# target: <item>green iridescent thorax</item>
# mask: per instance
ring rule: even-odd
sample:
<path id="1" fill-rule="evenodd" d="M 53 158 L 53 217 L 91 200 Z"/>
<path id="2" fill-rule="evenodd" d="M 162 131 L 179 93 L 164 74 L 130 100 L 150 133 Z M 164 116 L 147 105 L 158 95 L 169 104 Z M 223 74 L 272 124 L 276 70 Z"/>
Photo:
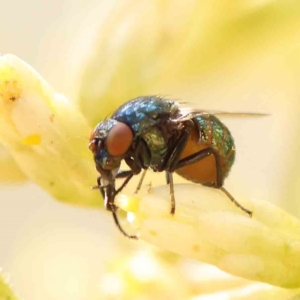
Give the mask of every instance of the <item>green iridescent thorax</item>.
<path id="1" fill-rule="evenodd" d="M 142 137 L 145 141 L 151 153 L 151 165 L 154 171 L 156 171 L 156 167 L 160 166 L 161 164 L 164 160 L 168 149 L 167 146 L 166 142 L 162 135 L 160 130 L 159 129 L 155 127 L 143 134 Z"/>
<path id="2" fill-rule="evenodd" d="M 224 177 L 227 176 L 234 162 L 235 158 L 235 146 L 233 138 L 229 130 L 218 118 L 213 115 L 204 115 L 198 116 L 193 120 L 196 122 L 201 135 L 202 142 L 206 143 L 214 148 L 218 153 L 221 159 L 224 166 Z"/>

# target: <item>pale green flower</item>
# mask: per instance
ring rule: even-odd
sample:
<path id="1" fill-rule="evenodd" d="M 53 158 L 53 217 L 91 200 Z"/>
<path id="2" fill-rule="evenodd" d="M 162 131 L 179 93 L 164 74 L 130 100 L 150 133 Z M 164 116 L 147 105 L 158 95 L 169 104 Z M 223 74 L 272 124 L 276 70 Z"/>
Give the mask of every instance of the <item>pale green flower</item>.
<path id="1" fill-rule="evenodd" d="M 62 95 L 55 93 L 48 84 L 44 82 L 40 76 L 27 65 L 12 55 L 1 56 L 0 65 L 0 91 L 1 95 L 0 110 L 0 126 L 1 142 L 11 154 L 22 170 L 29 178 L 39 184 L 57 199 L 78 204 L 97 206 L 103 204 L 98 194 L 87 188 L 95 181 L 94 168 L 87 145 L 91 129 L 79 111 Z"/>
<path id="2" fill-rule="evenodd" d="M 212 264 L 229 273 L 252 280 L 265 282 L 275 285 L 290 288 L 300 287 L 300 221 L 276 207 L 266 202 L 259 200 L 248 200 L 238 196 L 239 201 L 253 212 L 253 217 L 251 218 L 230 202 L 226 195 L 220 191 L 191 184 L 176 185 L 176 213 L 173 217 L 169 213 L 169 192 L 168 187 L 162 186 L 146 191 L 140 200 L 133 196 L 131 202 L 139 201 L 137 205 L 123 201 L 129 199 L 122 197 L 118 197 L 118 205 L 134 213 L 134 218 L 129 214 L 129 220 L 140 230 L 140 237 L 146 241 L 168 250 L 177 252 L 183 256 Z"/>
<path id="3" fill-rule="evenodd" d="M 203 1 L 156 1 L 122 1 L 101 22 L 102 26 L 82 74 L 77 106 L 55 91 L 29 66 L 13 55 L 0 56 L 0 117 L 1 171 L 0 182 L 31 179 L 59 201 L 93 207 L 103 207 L 99 193 L 90 189 L 97 176 L 88 146 L 88 139 L 93 126 L 130 98 L 146 94 L 161 94 L 196 104 L 205 108 L 232 110 L 250 110 L 271 113 L 272 117 L 265 121 L 244 120 L 232 127 L 238 146 L 238 160 L 227 183 L 237 199 L 254 212 L 251 219 L 232 204 L 220 191 L 191 184 L 176 185 L 177 212 L 174 217 L 169 215 L 168 187 L 155 187 L 148 192 L 148 187 L 137 197 L 119 196 L 118 205 L 136 215 L 128 214 L 133 228 L 127 227 L 128 231 L 139 231 L 141 239 L 189 258 L 212 264 L 231 274 L 242 277 L 237 285 L 234 277 L 229 277 L 227 286 L 215 284 L 223 279 L 210 280 L 217 289 L 196 290 L 188 277 L 183 282 L 180 276 L 171 281 L 166 280 L 179 266 L 167 267 L 161 274 L 167 287 L 185 282 L 180 295 L 195 300 L 219 298 L 224 299 L 290 299 L 300 293 L 300 220 L 261 199 L 267 198 L 299 216 L 298 187 L 299 153 L 298 116 L 300 109 L 298 96 L 300 75 L 299 52 L 300 4 L 296 1 L 237 1 L 233 4 L 219 0 L 210 5 Z M 120 292 L 117 299 L 124 298 L 132 291 L 137 281 L 125 281 L 133 284 Z M 140 293 L 151 294 L 151 284 L 142 286 Z M 156 186 L 161 177 L 151 176 L 152 185 Z M 133 187 L 123 191 L 129 195 Z M 126 263 L 119 269 L 126 270 Z M 278 120 L 277 114 L 283 113 Z"/>

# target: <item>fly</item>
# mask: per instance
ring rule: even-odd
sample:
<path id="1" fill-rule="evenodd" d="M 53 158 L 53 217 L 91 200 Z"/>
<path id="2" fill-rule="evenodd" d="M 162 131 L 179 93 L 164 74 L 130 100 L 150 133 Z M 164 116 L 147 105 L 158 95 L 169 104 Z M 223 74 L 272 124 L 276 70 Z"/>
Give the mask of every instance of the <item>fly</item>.
<path id="1" fill-rule="evenodd" d="M 114 202 L 115 196 L 123 189 L 133 176 L 139 174 L 141 170 L 145 170 L 138 186 L 138 190 L 142 184 L 146 169 L 151 169 L 156 172 L 166 172 L 166 180 L 170 187 L 171 214 L 175 214 L 175 199 L 173 179 L 174 172 L 190 181 L 222 190 L 233 203 L 251 217 L 252 212 L 237 202 L 234 198 L 223 186 L 224 180 L 228 175 L 235 159 L 235 146 L 233 138 L 229 130 L 215 115 L 232 113 L 212 112 L 187 108 L 172 100 L 156 96 L 143 96 L 127 102 L 114 112 L 111 117 L 98 124 L 91 135 L 89 149 L 93 152 L 96 168 L 99 173 L 97 183 L 104 199 L 104 204 L 107 210 L 111 211 L 115 222 L 120 231 L 128 238 L 137 239 L 138 235 L 130 235 L 125 232 L 119 222 L 117 215 L 118 208 Z M 123 159 L 130 169 L 125 171 L 120 170 L 120 166 Z M 115 181 L 120 178 L 125 178 L 120 187 L 116 188 Z M 255 113 L 249 115 L 261 115 Z"/>

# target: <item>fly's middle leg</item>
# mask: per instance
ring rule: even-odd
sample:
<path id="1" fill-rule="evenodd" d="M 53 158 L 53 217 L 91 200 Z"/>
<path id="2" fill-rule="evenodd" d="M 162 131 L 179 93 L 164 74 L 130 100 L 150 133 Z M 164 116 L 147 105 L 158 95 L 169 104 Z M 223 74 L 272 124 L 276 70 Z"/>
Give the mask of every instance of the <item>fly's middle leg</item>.
<path id="1" fill-rule="evenodd" d="M 171 208 L 170 212 L 173 216 L 175 213 L 175 198 L 174 187 L 173 178 L 173 174 L 166 171 L 166 180 L 168 185 L 169 183 L 170 187 L 170 196 Z"/>
<path id="2" fill-rule="evenodd" d="M 170 196 L 171 208 L 170 212 L 173 216 L 175 213 L 175 196 L 173 178 L 172 172 L 173 165 L 177 163 L 180 159 L 181 154 L 185 147 L 189 136 L 189 132 L 188 129 L 184 129 L 182 133 L 176 142 L 176 143 L 173 149 L 169 154 L 169 155 L 166 160 L 166 164 L 165 164 L 164 168 L 166 171 L 166 180 L 170 187 Z"/>
<path id="3" fill-rule="evenodd" d="M 139 191 L 141 187 L 144 180 L 145 176 L 147 172 L 147 169 L 144 169 L 144 170 L 141 177 L 140 178 L 140 179 L 136 188 L 134 194 L 138 194 Z"/>

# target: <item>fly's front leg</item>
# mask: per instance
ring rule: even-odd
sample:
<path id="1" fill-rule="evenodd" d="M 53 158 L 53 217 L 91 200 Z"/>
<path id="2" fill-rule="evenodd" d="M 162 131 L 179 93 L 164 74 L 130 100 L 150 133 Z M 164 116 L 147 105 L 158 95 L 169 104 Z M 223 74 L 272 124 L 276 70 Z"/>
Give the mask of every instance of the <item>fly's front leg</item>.
<path id="1" fill-rule="evenodd" d="M 105 204 L 106 208 L 112 212 L 112 214 L 114 221 L 116 225 L 123 235 L 131 239 L 138 239 L 138 236 L 136 235 L 131 235 L 126 232 L 121 225 L 118 218 L 117 213 L 118 207 L 115 206 L 114 201 L 115 196 L 117 191 L 115 191 L 114 187 L 110 185 L 106 187 L 106 193 Z"/>
<path id="2" fill-rule="evenodd" d="M 102 186 L 101 182 L 101 178 L 100 174 L 97 178 L 97 185 L 92 187 L 92 189 L 99 189 L 101 194 L 104 200 L 105 196 L 104 187 Z"/>
<path id="3" fill-rule="evenodd" d="M 104 203 L 105 207 L 108 211 L 115 212 L 116 212 L 118 208 L 115 206 L 114 202 L 115 196 L 115 192 L 116 192 L 114 187 L 115 186 L 110 184 L 105 187 L 105 192 Z"/>
<path id="4" fill-rule="evenodd" d="M 134 175 L 140 173 L 141 169 L 135 162 L 134 160 L 129 157 L 128 157 L 124 159 L 126 160 L 125 161 L 131 170 L 125 171 L 119 171 L 116 177 L 117 178 L 125 178 L 124 182 L 122 184 L 114 193 L 114 197 L 120 192 L 121 192 Z M 114 221 L 116 225 L 119 229 L 123 235 L 131 239 L 138 239 L 138 235 L 131 235 L 126 232 L 121 225 L 117 214 L 117 209 L 115 209 L 112 213 Z"/>
<path id="5" fill-rule="evenodd" d="M 105 207 L 107 210 L 112 212 L 112 214 L 114 221 L 116 225 L 123 235 L 131 239 L 138 239 L 138 235 L 131 235 L 126 232 L 121 225 L 118 218 L 117 213 L 118 207 L 114 204 L 114 200 L 117 193 L 121 191 L 132 177 L 134 172 L 130 171 L 120 171 L 116 177 L 117 178 L 124 178 L 126 174 L 127 176 L 121 187 L 117 190 L 115 190 L 114 185 L 109 185 L 105 187 L 105 194 L 104 191 L 104 187 L 101 186 L 101 177 L 99 176 L 97 181 L 99 186 L 100 186 L 100 191 L 103 191 L 104 195 L 104 203 Z"/>
<path id="6" fill-rule="evenodd" d="M 130 156 L 125 157 L 124 159 L 130 170 L 126 171 L 119 171 L 115 178 L 125 178 L 125 179 L 121 186 L 117 190 L 113 191 L 113 198 L 119 193 L 123 190 L 132 177 L 140 173 L 142 168 L 145 167 L 145 162 L 149 157 L 149 152 L 145 147 L 145 145 L 142 140 L 137 142 L 136 147 L 132 155 L 132 157 Z M 131 239 L 138 239 L 138 235 L 131 235 L 126 232 L 122 227 L 119 221 L 117 213 L 117 208 L 118 207 L 114 206 L 112 212 L 113 218 L 116 225 L 122 233 L 125 236 Z M 138 186 L 137 191 L 142 183 L 146 170 L 145 170 Z"/>
<path id="7" fill-rule="evenodd" d="M 127 238 L 134 239 L 138 239 L 138 235 L 131 235 L 126 232 L 122 227 L 120 223 L 117 215 L 116 212 L 112 212 L 113 218 L 116 225 L 123 235 L 127 237 Z"/>
<path id="8" fill-rule="evenodd" d="M 117 179 L 124 178 L 126 178 L 125 179 L 121 186 L 116 190 L 115 189 L 112 185 L 110 185 L 106 187 L 106 191 L 104 199 L 105 206 L 107 210 L 111 211 L 112 213 L 113 218 L 116 225 L 123 235 L 131 239 L 138 239 L 138 235 L 131 235 L 126 232 L 121 225 L 118 218 L 117 212 L 118 208 L 114 203 L 115 196 L 120 192 L 121 192 L 134 175 L 134 174 L 133 170 L 128 170 L 124 171 L 119 171 L 116 176 Z"/>

